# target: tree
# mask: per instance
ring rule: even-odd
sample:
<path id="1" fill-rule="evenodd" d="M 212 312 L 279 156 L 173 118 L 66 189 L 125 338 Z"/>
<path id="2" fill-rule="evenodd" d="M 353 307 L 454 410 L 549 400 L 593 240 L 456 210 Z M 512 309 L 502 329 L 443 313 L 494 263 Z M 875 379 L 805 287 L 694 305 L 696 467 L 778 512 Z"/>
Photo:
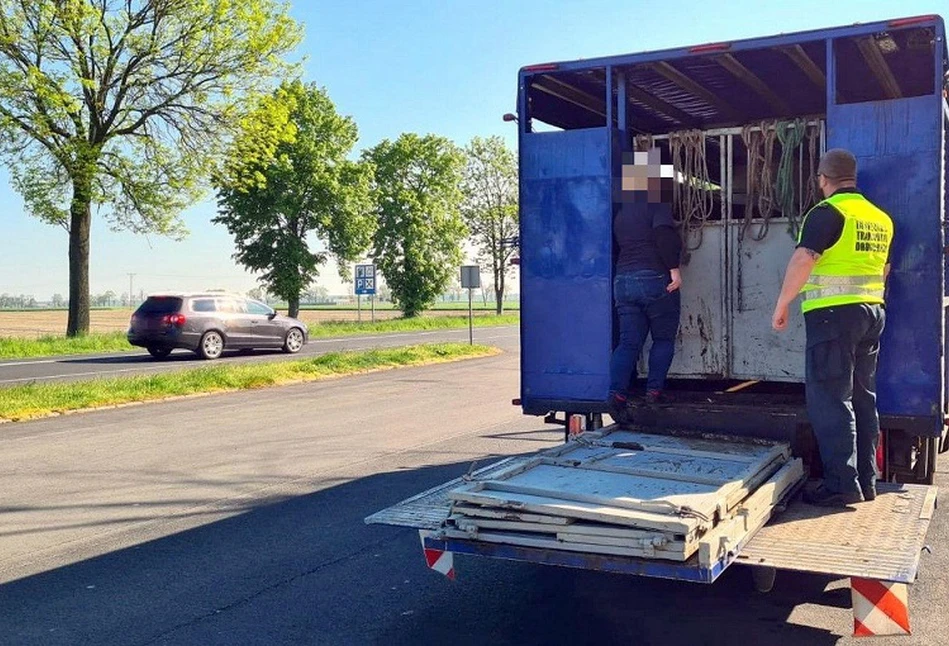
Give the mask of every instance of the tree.
<path id="1" fill-rule="evenodd" d="M 479 261 L 483 267 L 490 269 L 493 276 L 497 315 L 502 313 L 506 286 L 506 279 L 510 272 L 510 261 L 516 249 L 511 242 L 518 232 L 517 180 L 517 163 L 514 153 L 508 149 L 500 137 L 495 136 L 487 139 L 475 137 L 466 148 L 467 164 L 463 186 L 464 195 L 463 214 L 472 236 L 472 241 L 479 250 Z"/>
<path id="2" fill-rule="evenodd" d="M 341 272 L 369 247 L 374 224 L 370 195 L 371 169 L 367 164 L 347 159 L 359 136 L 353 119 L 339 115 L 324 89 L 297 81 L 282 85 L 245 123 L 244 132 L 233 145 L 224 169 L 214 177 L 218 192 L 219 214 L 213 221 L 225 225 L 236 241 L 235 259 L 249 269 L 262 273 L 261 279 L 268 290 L 288 301 L 290 317 L 298 315 L 300 298 L 331 255 L 336 259 Z M 326 243 L 326 251 L 313 251 L 308 239 L 312 235 Z"/>
<path id="3" fill-rule="evenodd" d="M 403 134 L 394 142 L 385 140 L 363 155 L 374 165 L 378 226 L 373 242 L 373 254 L 395 302 L 406 317 L 415 317 L 430 306 L 445 289 L 461 261 L 461 244 L 467 232 L 460 215 L 461 192 L 459 187 L 465 162 L 463 152 L 448 139 L 432 135 Z"/>
<path id="4" fill-rule="evenodd" d="M 51 305 L 53 308 L 60 309 L 65 305 L 65 300 L 61 294 L 57 293 L 52 296 Z"/>
<path id="5" fill-rule="evenodd" d="M 325 286 L 318 285 L 309 287 L 305 295 L 307 304 L 322 304 L 330 302 L 329 290 Z"/>
<path id="6" fill-rule="evenodd" d="M 66 333 L 71 336 L 89 331 L 89 265 L 92 206 L 103 207 L 113 228 L 175 236 L 185 235 L 178 213 L 198 198 L 209 159 L 215 157 L 248 93 L 257 93 L 288 67 L 281 59 L 300 41 L 300 29 L 276 0 L 0 0 L 0 149 L 11 170 L 13 186 L 20 192 L 30 213 L 51 224 L 63 226 L 69 233 L 69 313 Z"/>
<path id="7" fill-rule="evenodd" d="M 250 298 L 264 303 L 268 302 L 268 295 L 265 289 L 259 287 L 250 290 L 245 294 Z"/>

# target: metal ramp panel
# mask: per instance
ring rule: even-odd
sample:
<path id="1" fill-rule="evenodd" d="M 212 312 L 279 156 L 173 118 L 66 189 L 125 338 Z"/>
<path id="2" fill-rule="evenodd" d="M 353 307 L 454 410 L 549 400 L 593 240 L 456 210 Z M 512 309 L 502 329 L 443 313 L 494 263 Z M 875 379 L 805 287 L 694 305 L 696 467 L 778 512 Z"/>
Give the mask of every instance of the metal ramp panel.
<path id="1" fill-rule="evenodd" d="M 875 501 L 857 504 L 843 509 L 820 508 L 796 501 L 753 536 L 738 556 L 737 562 L 747 565 L 844 577 L 852 577 L 910 584 L 915 581 L 927 531 L 937 504 L 937 487 L 925 485 L 880 483 Z"/>

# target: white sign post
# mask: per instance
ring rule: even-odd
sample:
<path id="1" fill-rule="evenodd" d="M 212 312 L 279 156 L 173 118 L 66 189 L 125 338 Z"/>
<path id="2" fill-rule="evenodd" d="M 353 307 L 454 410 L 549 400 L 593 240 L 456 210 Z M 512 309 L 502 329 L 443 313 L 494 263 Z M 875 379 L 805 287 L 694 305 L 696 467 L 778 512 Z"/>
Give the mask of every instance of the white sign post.
<path id="1" fill-rule="evenodd" d="M 473 344 L 473 318 L 472 297 L 474 289 L 480 288 L 481 284 L 480 277 L 480 267 L 476 265 L 461 266 L 461 287 L 468 289 L 469 319 L 469 344 Z"/>

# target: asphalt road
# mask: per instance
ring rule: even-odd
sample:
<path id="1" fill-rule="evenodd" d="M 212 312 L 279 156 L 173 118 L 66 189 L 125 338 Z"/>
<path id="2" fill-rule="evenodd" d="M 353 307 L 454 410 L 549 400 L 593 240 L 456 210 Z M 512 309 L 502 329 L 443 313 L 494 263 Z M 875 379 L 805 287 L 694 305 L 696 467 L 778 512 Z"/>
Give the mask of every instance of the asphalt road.
<path id="1" fill-rule="evenodd" d="M 297 355 L 288 355 L 278 351 L 257 351 L 247 354 L 228 352 L 216 362 L 208 362 L 189 351 L 177 350 L 165 360 L 156 360 L 146 352 L 131 352 L 0 361 L 0 387 L 33 382 L 74 380 L 176 370 L 199 367 L 218 362 L 232 363 L 284 360 L 291 358 L 311 357 L 342 350 L 358 350 L 428 343 L 469 341 L 468 330 L 455 330 L 312 339 Z M 518 330 L 516 326 L 474 328 L 474 342 L 497 346 L 508 349 L 517 349 Z"/>
<path id="2" fill-rule="evenodd" d="M 426 568 L 415 531 L 363 524 L 364 516 L 467 471 L 473 460 L 531 451 L 561 442 L 561 431 L 520 415 L 508 402 L 517 392 L 517 355 L 512 351 L 497 357 L 274 389 L 171 402 L 0 427 L 0 645 L 119 644 L 123 645 L 485 644 L 741 644 L 852 644 L 847 581 L 781 572 L 771 595 L 754 594 L 747 571 L 733 566 L 715 585 L 688 584 L 469 557 L 455 559 L 459 577 L 453 583 Z M 923 554 L 920 580 L 910 589 L 913 637 L 873 640 L 874 644 L 945 644 L 949 626 L 945 610 L 949 599 L 949 515 L 940 508 L 929 532 L 933 554 Z M 943 467 L 936 484 L 949 486 L 949 472 Z"/>

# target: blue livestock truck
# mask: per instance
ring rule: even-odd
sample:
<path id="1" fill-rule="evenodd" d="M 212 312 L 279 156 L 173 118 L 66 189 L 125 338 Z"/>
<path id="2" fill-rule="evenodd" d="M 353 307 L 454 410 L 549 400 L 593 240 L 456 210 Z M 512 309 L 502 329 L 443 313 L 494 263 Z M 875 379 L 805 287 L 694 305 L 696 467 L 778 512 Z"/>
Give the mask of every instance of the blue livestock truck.
<path id="1" fill-rule="evenodd" d="M 949 365 L 946 360 L 949 253 L 946 182 L 949 68 L 943 19 L 923 16 L 752 39 L 523 67 L 518 74 L 517 114 L 504 117 L 518 126 L 519 162 L 521 340 L 519 405 L 525 414 L 565 425 L 565 444 L 494 464 L 373 514 L 366 522 L 418 528 L 429 567 L 453 577 L 453 553 L 711 583 L 733 562 L 753 566 L 759 588 L 770 589 L 777 569 L 852 577 L 856 634 L 882 634 L 894 626 L 873 624 L 857 594 L 865 585 L 904 586 L 914 580 L 937 495 L 932 484 L 937 455 L 946 448 Z M 819 199 L 815 180 L 818 158 L 826 148 L 848 148 L 858 159 L 860 189 L 894 219 L 896 236 L 887 294 L 887 324 L 878 369 L 881 495 L 848 514 L 828 514 L 800 502 L 798 493 L 806 477 L 820 476 L 820 464 L 804 406 L 804 327 L 798 309 L 784 335 L 771 331 L 771 314 L 803 216 Z M 610 356 L 618 336 L 611 291 L 616 252 L 612 232 L 622 165 L 630 153 L 659 147 L 674 166 L 673 210 L 683 241 L 682 315 L 669 384 L 673 402 L 636 407 L 631 430 L 604 424 Z"/>
<path id="2" fill-rule="evenodd" d="M 789 439 L 806 456 L 814 449 L 803 412 L 804 322 L 798 311 L 788 335 L 772 333 L 769 320 L 802 216 L 816 201 L 815 160 L 825 148 L 845 148 L 857 155 L 860 187 L 870 199 L 893 216 L 896 232 L 892 272 L 887 297 L 888 320 L 879 363 L 878 400 L 884 430 L 883 479 L 930 482 L 939 450 L 944 449 L 949 398 L 946 352 L 947 260 L 946 206 L 947 61 L 943 22 L 936 16 L 926 16 L 788 35 L 573 62 L 533 65 L 520 70 L 518 96 L 520 175 L 521 406 L 527 415 L 582 414 L 595 426 L 607 396 L 609 359 L 617 334 L 611 292 L 614 252 L 611 231 L 621 158 L 642 143 L 666 147 L 685 189 L 674 205 L 686 247 L 681 325 L 672 371 L 675 405 L 643 412 L 638 421 L 660 428 L 685 425 L 706 430 Z"/>

